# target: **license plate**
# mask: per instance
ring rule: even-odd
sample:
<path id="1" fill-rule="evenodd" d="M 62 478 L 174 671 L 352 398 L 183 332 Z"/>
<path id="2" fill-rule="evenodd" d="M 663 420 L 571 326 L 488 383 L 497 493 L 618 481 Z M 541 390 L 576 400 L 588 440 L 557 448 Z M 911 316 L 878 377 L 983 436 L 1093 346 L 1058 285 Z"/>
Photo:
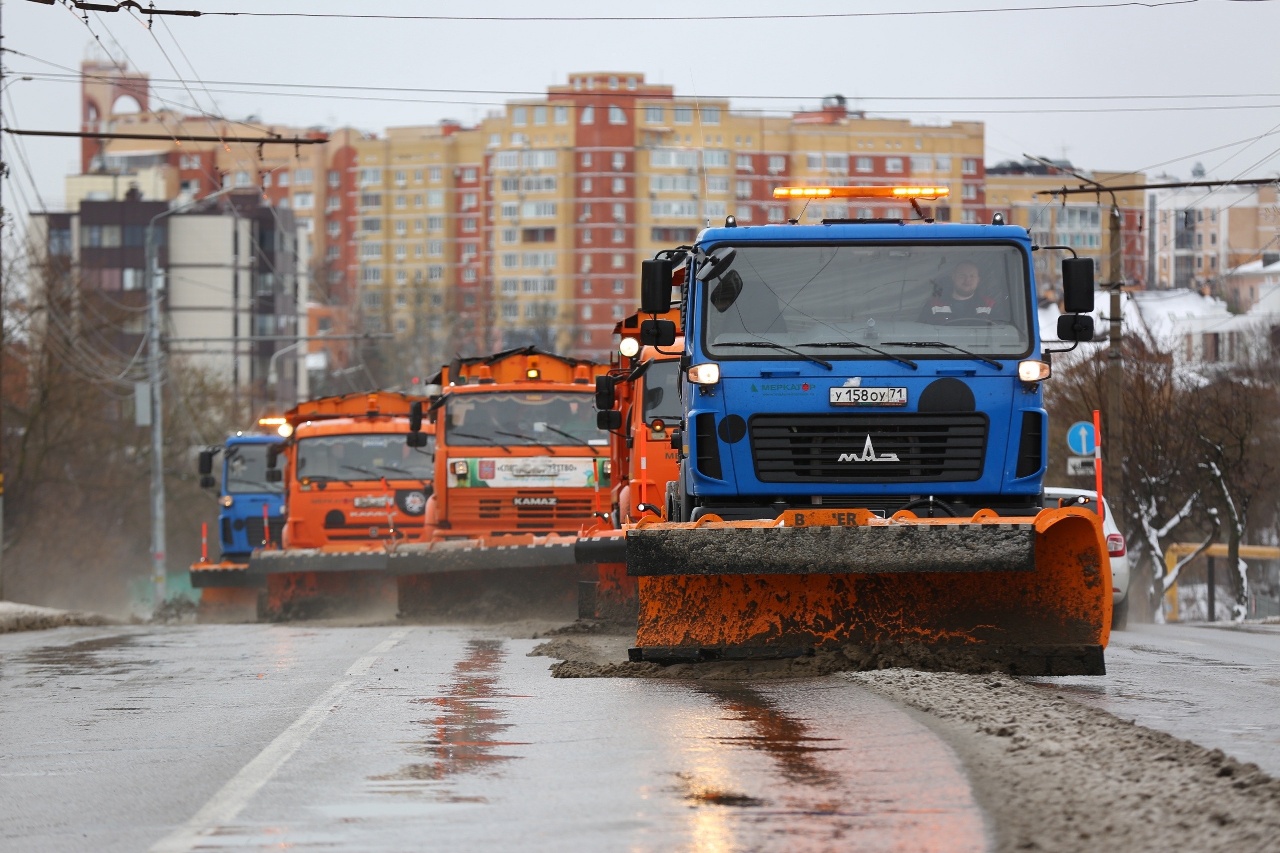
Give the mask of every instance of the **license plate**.
<path id="1" fill-rule="evenodd" d="M 865 406 L 905 406 L 907 402 L 907 389 L 903 387 L 840 387 L 830 387 L 830 403 L 834 405 Z"/>

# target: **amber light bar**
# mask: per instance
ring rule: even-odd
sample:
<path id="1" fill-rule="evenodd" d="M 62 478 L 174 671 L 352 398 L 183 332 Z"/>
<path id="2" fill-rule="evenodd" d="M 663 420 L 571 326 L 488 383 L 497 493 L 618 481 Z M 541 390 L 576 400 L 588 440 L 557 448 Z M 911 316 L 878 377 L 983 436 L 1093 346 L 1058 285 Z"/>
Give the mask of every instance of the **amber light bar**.
<path id="1" fill-rule="evenodd" d="M 773 196 L 778 199 L 849 198 L 935 199 L 949 196 L 949 187 L 939 186 L 815 186 L 811 187 L 779 187 L 774 189 Z"/>

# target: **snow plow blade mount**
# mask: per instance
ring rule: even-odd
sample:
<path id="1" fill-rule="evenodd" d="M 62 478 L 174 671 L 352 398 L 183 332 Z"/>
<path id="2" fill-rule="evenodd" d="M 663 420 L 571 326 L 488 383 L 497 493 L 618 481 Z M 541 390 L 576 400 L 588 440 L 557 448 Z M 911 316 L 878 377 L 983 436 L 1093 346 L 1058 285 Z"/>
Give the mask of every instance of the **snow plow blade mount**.
<path id="1" fill-rule="evenodd" d="M 902 665 L 928 669 L 1008 672 L 1021 675 L 1105 674 L 1102 651 L 1109 638 L 1111 611 L 1110 569 L 1099 517 L 1085 509 L 1045 510 L 1035 517 L 1007 518 L 985 510 L 968 519 L 918 519 L 906 512 L 885 520 L 865 511 L 789 511 L 771 521 L 724 522 L 712 515 L 691 523 L 642 523 L 627 531 L 627 573 L 639 579 L 638 642 L 631 659 L 665 662 L 793 656 L 819 649 L 838 649 L 871 667 Z"/>

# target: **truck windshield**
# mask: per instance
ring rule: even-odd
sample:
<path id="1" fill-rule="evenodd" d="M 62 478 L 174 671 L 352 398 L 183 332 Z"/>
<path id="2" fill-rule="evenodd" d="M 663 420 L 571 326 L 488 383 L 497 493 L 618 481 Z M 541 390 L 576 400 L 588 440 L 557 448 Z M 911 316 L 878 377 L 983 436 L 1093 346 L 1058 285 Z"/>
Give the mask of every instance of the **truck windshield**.
<path id="1" fill-rule="evenodd" d="M 446 403 L 446 440 L 453 446 L 589 446 L 607 446 L 608 436 L 597 427 L 592 393 L 585 392 L 501 392 L 453 395 Z"/>
<path id="2" fill-rule="evenodd" d="M 297 478 L 302 479 L 351 481 L 381 480 L 428 480 L 432 478 L 434 456 L 430 448 L 412 448 L 407 445 L 406 434 L 383 433 L 315 437 L 299 440 L 297 447 Z"/>
<path id="3" fill-rule="evenodd" d="M 703 346 L 710 357 L 791 360 L 814 358 L 829 360 L 903 358 L 1019 357 L 1031 351 L 1031 298 L 1025 253 L 1013 244 L 923 244 L 897 243 L 846 245 L 739 245 L 732 265 L 713 280 L 702 283 L 700 305 Z"/>
<path id="4" fill-rule="evenodd" d="M 224 491 L 229 494 L 250 493 L 282 493 L 283 485 L 279 482 L 267 482 L 266 471 L 267 444 L 241 444 L 228 447 L 225 452 Z"/>
<path id="5" fill-rule="evenodd" d="M 682 406 L 678 388 L 679 362 L 673 359 L 653 362 L 646 371 L 643 377 L 643 417 L 645 422 L 650 424 L 657 418 L 668 424 L 678 423 L 682 417 Z"/>

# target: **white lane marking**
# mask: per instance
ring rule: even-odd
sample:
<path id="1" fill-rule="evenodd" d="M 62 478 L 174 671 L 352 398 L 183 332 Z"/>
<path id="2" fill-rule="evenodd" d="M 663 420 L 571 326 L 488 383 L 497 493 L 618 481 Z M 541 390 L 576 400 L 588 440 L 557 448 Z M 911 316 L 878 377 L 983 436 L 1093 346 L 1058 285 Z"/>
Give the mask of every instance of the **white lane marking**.
<path id="1" fill-rule="evenodd" d="M 396 631 L 353 664 L 344 674 L 344 679 L 331 687 L 292 724 L 266 747 L 220 790 L 185 824 L 149 848 L 150 853 L 188 853 L 215 829 L 234 819 L 256 792 L 272 778 L 321 724 L 344 693 L 384 655 L 413 629 L 405 628 Z"/>

